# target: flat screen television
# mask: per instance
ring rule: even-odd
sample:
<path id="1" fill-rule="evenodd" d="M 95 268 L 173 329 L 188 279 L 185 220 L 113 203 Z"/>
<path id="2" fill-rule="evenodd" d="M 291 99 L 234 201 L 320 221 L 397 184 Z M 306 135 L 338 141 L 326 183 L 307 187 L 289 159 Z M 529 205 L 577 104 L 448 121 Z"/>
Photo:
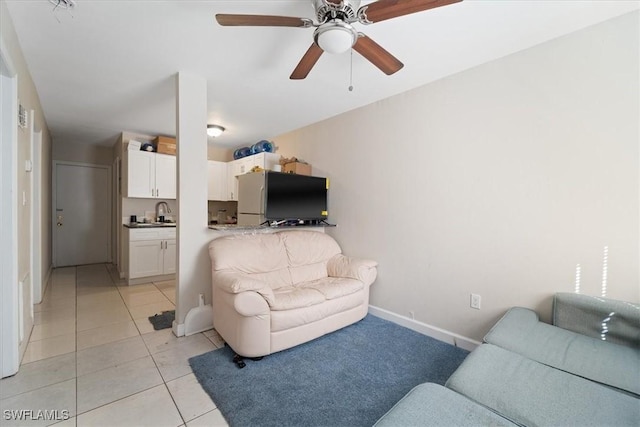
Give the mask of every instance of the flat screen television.
<path id="1" fill-rule="evenodd" d="M 265 192 L 265 219 L 270 220 L 302 220 L 307 221 L 326 220 L 328 216 L 327 207 L 327 199 L 328 183 L 327 178 L 268 171 L 266 175 Z"/>

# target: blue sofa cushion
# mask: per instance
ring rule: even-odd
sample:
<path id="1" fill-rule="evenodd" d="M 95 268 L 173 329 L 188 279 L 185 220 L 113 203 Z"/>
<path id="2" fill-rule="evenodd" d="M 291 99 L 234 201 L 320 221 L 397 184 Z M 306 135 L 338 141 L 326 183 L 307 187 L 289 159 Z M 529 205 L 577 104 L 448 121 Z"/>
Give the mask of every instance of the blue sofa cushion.
<path id="1" fill-rule="evenodd" d="M 406 395 L 390 410 L 384 416 L 378 420 L 374 426 L 379 427 L 418 426 L 456 426 L 460 427 L 486 425 L 484 426 L 515 426 L 511 422 L 488 409 L 440 385 L 432 383 L 425 383 L 415 387 Z"/>
<path id="2" fill-rule="evenodd" d="M 570 293 L 558 293 L 554 295 L 553 312 L 553 325 L 598 339 L 603 339 L 608 342 L 640 349 L 640 305 L 606 298 Z"/>
<path id="3" fill-rule="evenodd" d="M 518 424 L 533 426 L 637 426 L 640 419 L 640 400 L 631 396 L 577 376 L 552 368 L 491 344 L 483 344 L 471 353 L 446 383 L 447 387 L 466 396 L 478 403 L 492 409 L 499 414 Z"/>
<path id="4" fill-rule="evenodd" d="M 557 369 L 630 392 L 640 396 L 640 350 L 592 338 L 541 322 L 535 312 L 525 308 L 516 307 L 509 310 L 484 338 L 485 342 L 498 346 Z"/>

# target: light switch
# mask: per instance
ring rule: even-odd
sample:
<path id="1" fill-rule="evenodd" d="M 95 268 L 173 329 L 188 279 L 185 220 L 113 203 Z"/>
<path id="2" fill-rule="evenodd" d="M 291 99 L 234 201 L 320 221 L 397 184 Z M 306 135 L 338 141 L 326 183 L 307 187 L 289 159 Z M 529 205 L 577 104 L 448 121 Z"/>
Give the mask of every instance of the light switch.
<path id="1" fill-rule="evenodd" d="M 22 194 L 22 205 L 25 206 L 26 206 L 27 202 L 26 191 L 23 191 Z"/>
<path id="2" fill-rule="evenodd" d="M 25 163 L 25 171 L 27 172 L 31 172 L 32 170 L 32 161 L 30 160 L 26 160 Z"/>

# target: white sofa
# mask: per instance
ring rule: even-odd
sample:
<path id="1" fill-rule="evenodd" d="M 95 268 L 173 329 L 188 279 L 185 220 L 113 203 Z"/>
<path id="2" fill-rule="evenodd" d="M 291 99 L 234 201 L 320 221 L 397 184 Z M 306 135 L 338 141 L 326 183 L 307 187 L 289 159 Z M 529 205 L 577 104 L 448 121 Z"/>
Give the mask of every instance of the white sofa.
<path id="1" fill-rule="evenodd" d="M 328 235 L 317 231 L 289 230 L 273 233 L 257 233 L 232 235 L 213 240 L 209 246 L 212 269 L 212 298 L 214 327 L 227 343 L 238 355 L 246 357 L 260 357 L 301 344 L 356 322 L 365 317 L 368 311 L 369 287 L 377 276 L 376 262 L 368 260 L 358 260 L 342 255 L 341 249 L 335 240 Z"/>

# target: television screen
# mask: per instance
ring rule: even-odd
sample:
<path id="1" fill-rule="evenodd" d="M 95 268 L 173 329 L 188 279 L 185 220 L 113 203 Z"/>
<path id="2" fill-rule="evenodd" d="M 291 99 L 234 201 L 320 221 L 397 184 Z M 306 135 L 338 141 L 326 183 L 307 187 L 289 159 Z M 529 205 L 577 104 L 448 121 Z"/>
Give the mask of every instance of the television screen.
<path id="1" fill-rule="evenodd" d="M 328 186 L 326 178 L 268 171 L 266 175 L 266 185 L 265 216 L 267 220 L 320 220 L 327 219 L 327 190 Z"/>

